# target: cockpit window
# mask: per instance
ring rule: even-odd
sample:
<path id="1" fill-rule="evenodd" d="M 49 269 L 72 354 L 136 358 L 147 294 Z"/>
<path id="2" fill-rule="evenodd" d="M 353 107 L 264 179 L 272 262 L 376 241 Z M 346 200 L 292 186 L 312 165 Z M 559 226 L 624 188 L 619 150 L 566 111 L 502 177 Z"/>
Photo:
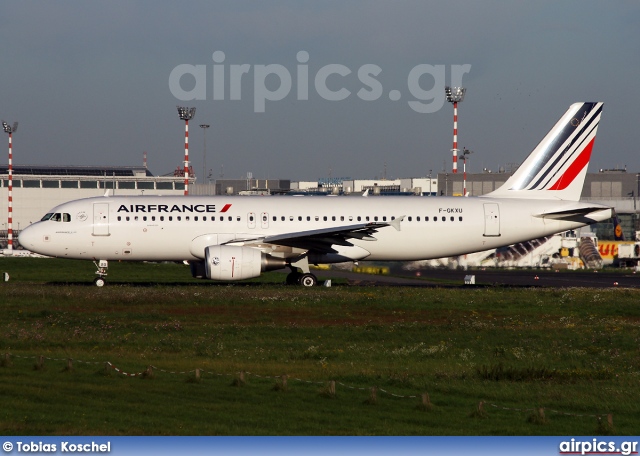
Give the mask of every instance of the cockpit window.
<path id="1" fill-rule="evenodd" d="M 47 213 L 41 220 L 41 221 L 45 221 L 49 220 L 59 222 L 69 222 L 71 221 L 71 217 L 69 213 Z"/>

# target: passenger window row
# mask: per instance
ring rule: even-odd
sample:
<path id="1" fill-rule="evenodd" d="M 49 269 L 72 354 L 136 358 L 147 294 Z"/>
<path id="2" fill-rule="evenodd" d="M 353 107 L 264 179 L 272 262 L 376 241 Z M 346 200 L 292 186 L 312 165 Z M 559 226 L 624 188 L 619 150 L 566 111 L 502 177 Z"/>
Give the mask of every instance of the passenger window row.
<path id="1" fill-rule="evenodd" d="M 148 216 L 118 216 L 116 221 L 153 221 L 151 222 L 160 221 L 176 221 L 181 222 L 184 218 L 184 221 L 201 221 L 205 222 L 207 221 L 216 222 L 216 216 L 201 216 L 203 217 L 197 216 L 174 216 Z M 219 216 L 217 220 L 221 222 L 225 220 L 231 222 L 234 218 L 231 216 Z M 241 217 L 236 215 L 236 221 L 241 222 Z"/>
<path id="2" fill-rule="evenodd" d="M 389 217 L 385 216 L 322 216 L 324 217 L 316 216 L 296 216 L 280 216 L 280 221 L 317 221 L 330 221 L 338 221 L 343 222 L 347 221 L 351 222 L 355 221 L 360 222 L 386 222 L 395 220 L 394 216 Z M 206 222 L 227 221 L 232 222 L 235 218 L 231 216 L 192 216 L 148 216 L 118 216 L 117 221 L 175 221 L 189 221 L 201 221 Z M 409 222 L 422 222 L 420 221 L 429 222 L 447 221 L 447 216 L 423 216 L 408 216 L 405 220 Z M 42 220 L 52 220 L 59 221 L 61 214 L 47 214 Z M 256 218 L 252 215 L 248 215 L 249 222 L 254 222 Z M 62 216 L 67 217 L 64 221 L 70 221 L 70 214 L 62 214 Z M 236 216 L 236 222 L 242 222 L 242 216 Z M 272 222 L 278 222 L 278 216 L 272 216 Z M 453 216 L 449 216 L 449 221 L 453 222 L 457 219 Z M 262 222 L 267 222 L 268 218 L 264 215 Z M 463 217 L 459 216 L 457 221 L 463 221 Z"/>

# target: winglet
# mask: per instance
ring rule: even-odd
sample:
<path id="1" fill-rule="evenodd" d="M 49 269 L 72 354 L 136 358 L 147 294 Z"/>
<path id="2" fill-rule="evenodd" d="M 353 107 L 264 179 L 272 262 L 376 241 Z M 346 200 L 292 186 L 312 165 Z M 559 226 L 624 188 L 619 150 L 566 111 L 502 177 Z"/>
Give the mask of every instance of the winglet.
<path id="1" fill-rule="evenodd" d="M 404 220 L 405 216 L 404 215 L 399 217 L 398 217 L 393 220 L 388 224 L 393 227 L 398 231 L 401 231 L 401 228 L 400 223 Z"/>
<path id="2" fill-rule="evenodd" d="M 369 189 L 366 189 L 364 193 L 363 192 L 362 197 L 368 197 Z"/>

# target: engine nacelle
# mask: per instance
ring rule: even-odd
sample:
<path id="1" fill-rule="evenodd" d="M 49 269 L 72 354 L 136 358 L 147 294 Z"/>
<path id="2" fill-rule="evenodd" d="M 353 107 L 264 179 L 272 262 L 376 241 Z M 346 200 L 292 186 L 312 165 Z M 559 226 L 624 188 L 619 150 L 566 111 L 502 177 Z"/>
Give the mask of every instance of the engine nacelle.
<path id="1" fill-rule="evenodd" d="M 205 271 L 206 277 L 213 280 L 228 281 L 240 280 L 258 277 L 263 272 L 287 267 L 284 259 L 273 257 L 266 254 L 257 249 L 249 247 L 222 245 L 213 245 L 205 248 Z"/>

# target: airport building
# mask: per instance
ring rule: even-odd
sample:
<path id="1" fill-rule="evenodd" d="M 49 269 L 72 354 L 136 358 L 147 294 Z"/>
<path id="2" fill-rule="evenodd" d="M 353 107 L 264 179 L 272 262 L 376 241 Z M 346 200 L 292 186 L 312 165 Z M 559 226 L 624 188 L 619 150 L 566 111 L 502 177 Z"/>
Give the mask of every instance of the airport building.
<path id="1" fill-rule="evenodd" d="M 245 179 L 216 179 L 214 183 L 208 184 L 196 185 L 194 190 L 189 194 L 214 195 L 232 195 L 281 194 L 289 192 L 291 188 L 291 184 L 290 180 L 282 179 L 260 179 L 249 178 Z"/>
<path id="2" fill-rule="evenodd" d="M 615 169 L 611 170 L 601 170 L 596 173 L 587 173 L 581 199 L 595 198 L 619 200 L 623 198 L 637 198 L 640 187 L 640 173 L 629 173 L 623 169 Z M 479 196 L 490 192 L 503 185 L 512 174 L 504 172 L 493 173 L 489 172 L 466 174 L 466 188 L 470 196 Z M 438 195 L 445 196 L 463 196 L 464 177 L 463 173 L 438 173 Z"/>
<path id="3" fill-rule="evenodd" d="M 427 177 L 422 178 L 380 179 L 358 179 L 344 178 L 320 179 L 317 181 L 309 181 L 291 182 L 291 189 L 302 194 L 322 194 L 347 195 L 364 193 L 366 191 L 372 195 L 403 195 L 436 196 L 438 189 L 438 179 Z"/>

